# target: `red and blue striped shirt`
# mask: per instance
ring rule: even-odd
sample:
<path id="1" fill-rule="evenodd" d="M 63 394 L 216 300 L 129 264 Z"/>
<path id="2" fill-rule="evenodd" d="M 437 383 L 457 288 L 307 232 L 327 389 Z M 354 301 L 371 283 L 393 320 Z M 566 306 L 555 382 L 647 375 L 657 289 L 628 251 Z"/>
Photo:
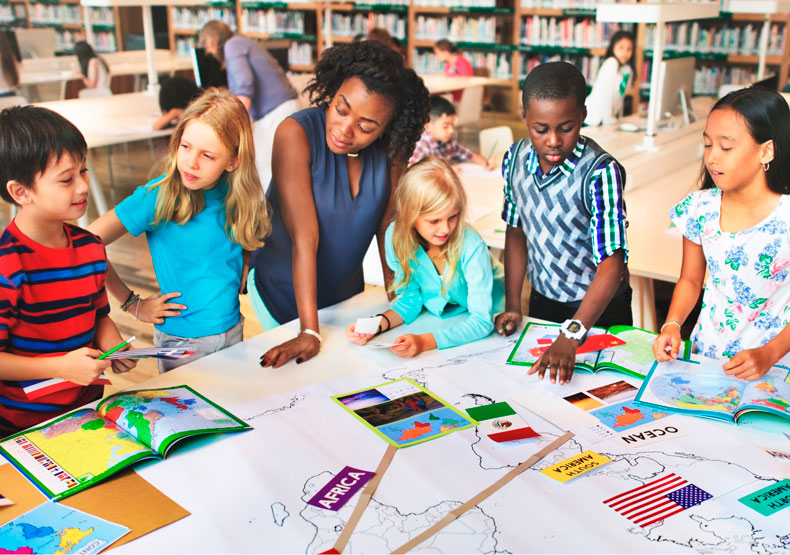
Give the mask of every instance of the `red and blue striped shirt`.
<path id="1" fill-rule="evenodd" d="M 98 237 L 76 226 L 63 224 L 70 246 L 60 249 L 45 247 L 26 237 L 12 220 L 0 237 L 0 350 L 17 355 L 34 357 L 60 355 L 80 348 L 93 346 L 97 319 L 109 315 L 109 306 L 105 286 L 107 263 L 104 245 Z M 29 382 L 2 380 L 0 384 L 0 437 L 31 426 L 98 398 L 102 391 L 101 386 L 75 387 L 30 400 L 21 388 Z"/>

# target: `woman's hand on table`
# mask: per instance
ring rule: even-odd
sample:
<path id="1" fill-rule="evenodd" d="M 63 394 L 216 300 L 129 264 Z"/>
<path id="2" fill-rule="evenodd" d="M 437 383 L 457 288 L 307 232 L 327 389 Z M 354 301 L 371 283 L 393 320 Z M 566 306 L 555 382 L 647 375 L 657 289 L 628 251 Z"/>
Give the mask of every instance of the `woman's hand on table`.
<path id="1" fill-rule="evenodd" d="M 320 351 L 320 342 L 317 337 L 306 333 L 300 333 L 298 336 L 275 347 L 266 352 L 261 358 L 260 364 L 263 368 L 270 366 L 274 368 L 278 368 L 291 359 L 296 357 L 296 363 L 298 364 L 310 359 Z"/>

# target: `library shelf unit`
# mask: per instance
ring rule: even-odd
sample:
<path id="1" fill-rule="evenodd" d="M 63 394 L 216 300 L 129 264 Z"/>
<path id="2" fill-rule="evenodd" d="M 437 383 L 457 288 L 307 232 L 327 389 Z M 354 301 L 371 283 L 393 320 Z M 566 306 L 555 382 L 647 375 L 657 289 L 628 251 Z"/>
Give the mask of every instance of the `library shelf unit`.
<path id="1" fill-rule="evenodd" d="M 691 24 L 706 37 L 725 32 L 737 33 L 747 47 L 729 52 L 702 40 L 688 48 L 667 40 L 662 57 L 693 55 L 698 59 L 699 82 L 709 83 L 700 92 L 709 94 L 728 81 L 747 82 L 768 68 L 777 73 L 783 85 L 790 74 L 790 8 L 787 0 L 724 0 L 722 7 L 718 1 L 601 4 L 590 0 L 370 0 L 363 2 L 326 0 L 298 2 L 241 0 L 205 3 L 188 0 L 169 7 L 171 49 L 183 54 L 190 47 L 201 24 L 217 14 L 241 34 L 265 41 L 281 40 L 290 42 L 289 64 L 292 71 L 311 72 L 323 49 L 335 43 L 349 42 L 373 26 L 386 28 L 404 46 L 407 63 L 422 75 L 442 72 L 433 52 L 433 44 L 442 37 L 456 43 L 476 68 L 476 74 L 490 76 L 496 110 L 520 114 L 520 86 L 527 72 L 538 63 L 554 59 L 565 59 L 577 65 L 591 84 L 604 57 L 610 36 L 617 28 L 629 28 L 636 37 L 634 61 L 637 77 L 627 93 L 638 106 L 641 80 L 646 87 L 653 67 L 654 19 L 664 17 L 661 28 L 691 33 Z M 756 36 L 769 41 L 763 57 L 753 43 Z M 605 21 L 598 16 L 602 11 L 615 14 L 619 19 Z"/>

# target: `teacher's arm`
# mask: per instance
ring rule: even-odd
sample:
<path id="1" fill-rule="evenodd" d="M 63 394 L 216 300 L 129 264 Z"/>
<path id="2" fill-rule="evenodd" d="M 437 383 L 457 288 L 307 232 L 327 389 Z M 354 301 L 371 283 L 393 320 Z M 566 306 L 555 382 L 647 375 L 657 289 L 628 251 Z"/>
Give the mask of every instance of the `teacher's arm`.
<path id="1" fill-rule="evenodd" d="M 387 262 L 385 244 L 385 237 L 387 228 L 393 217 L 395 192 L 400 178 L 405 169 L 405 164 L 402 162 L 392 162 L 390 168 L 390 180 L 391 184 L 389 200 L 376 234 L 379 253 L 383 271 L 385 285 L 389 301 L 394 300 L 394 292 L 390 292 L 389 288 L 392 283 L 394 275 Z"/>
<path id="2" fill-rule="evenodd" d="M 272 183 L 280 204 L 284 223 L 292 243 L 292 269 L 294 292 L 301 328 L 319 332 L 317 297 L 317 265 L 316 258 L 319 239 L 318 221 L 312 189 L 312 179 L 310 169 L 311 152 L 305 131 L 295 120 L 288 118 L 277 128 L 274 140 L 272 164 Z M 271 349 L 263 355 L 261 365 L 278 367 L 294 357 L 299 364 L 319 353 L 320 343 L 317 337 L 307 333 L 300 333 L 297 337 Z"/>

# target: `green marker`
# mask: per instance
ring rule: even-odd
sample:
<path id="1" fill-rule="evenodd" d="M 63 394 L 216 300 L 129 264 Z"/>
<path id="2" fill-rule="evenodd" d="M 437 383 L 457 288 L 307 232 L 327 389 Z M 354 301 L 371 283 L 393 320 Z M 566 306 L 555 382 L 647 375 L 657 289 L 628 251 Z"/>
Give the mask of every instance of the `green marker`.
<path id="1" fill-rule="evenodd" d="M 136 339 L 135 335 L 130 337 L 130 338 L 122 342 L 116 346 L 100 355 L 97 360 L 102 360 L 124 347 Z"/>

